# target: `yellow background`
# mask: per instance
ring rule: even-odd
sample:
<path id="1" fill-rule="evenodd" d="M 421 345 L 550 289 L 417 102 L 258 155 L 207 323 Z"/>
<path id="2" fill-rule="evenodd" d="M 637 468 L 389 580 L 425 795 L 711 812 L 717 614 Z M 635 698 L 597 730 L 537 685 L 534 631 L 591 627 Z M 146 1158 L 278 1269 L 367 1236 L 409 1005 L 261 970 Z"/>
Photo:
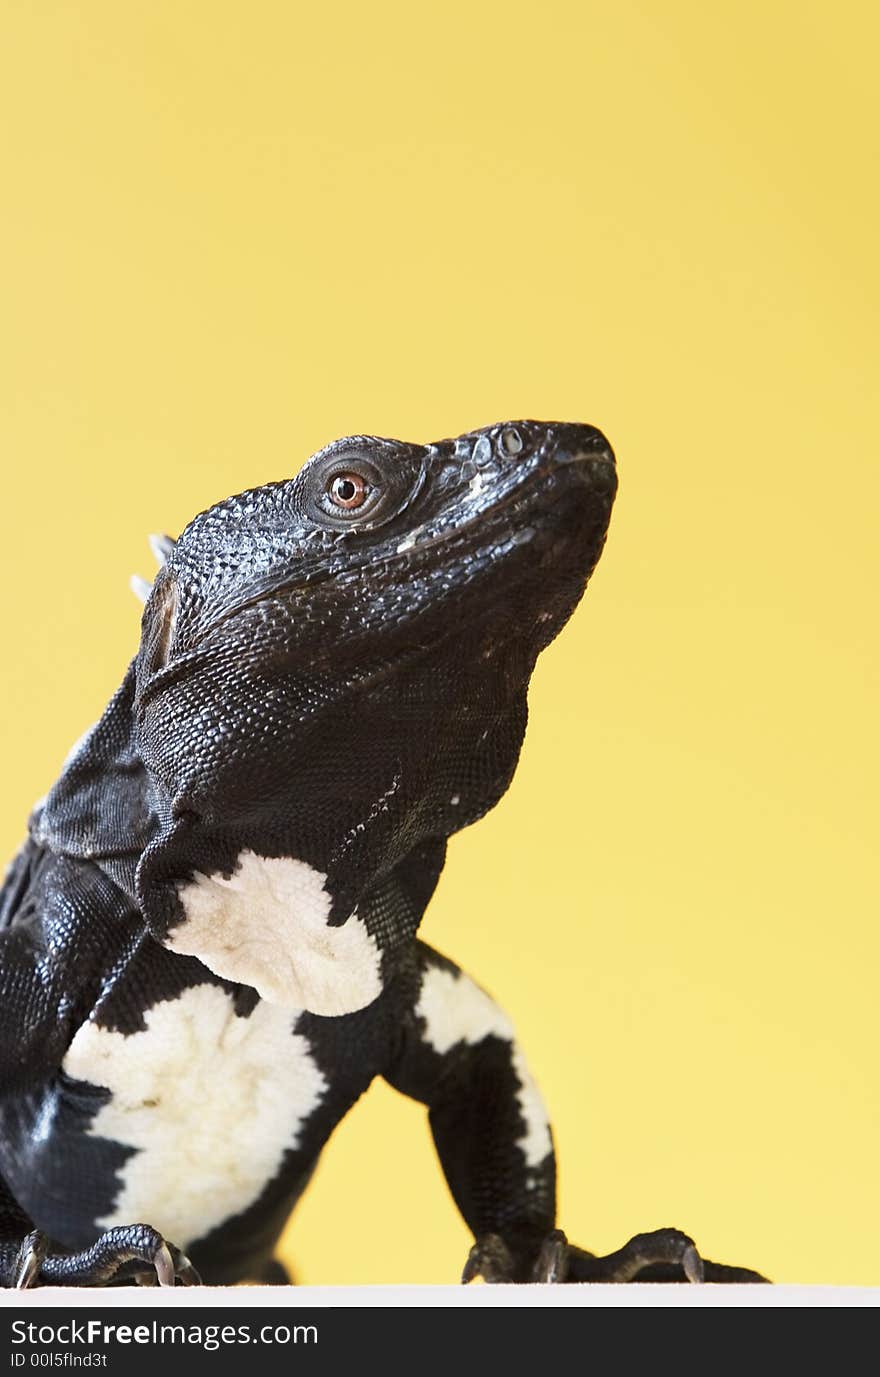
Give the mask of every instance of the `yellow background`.
<path id="1" fill-rule="evenodd" d="M 877 331 L 876 5 L 738 0 L 307 4 L 186 0 L 3 0 L 0 9 L 0 310 L 0 450 L 3 466 L 2 843 L 11 855 L 31 802 L 50 783 L 69 744 L 104 706 L 137 642 L 139 611 L 126 585 L 131 570 L 149 574 L 148 530 L 177 531 L 195 511 L 237 489 L 287 475 L 327 440 L 358 430 L 425 441 L 512 416 L 582 420 L 602 426 L 620 455 L 621 487 L 608 547 L 582 609 L 535 673 L 528 740 L 515 786 L 493 815 L 457 840 L 422 934 L 489 986 L 514 1017 L 551 1110 L 561 1159 L 561 1223 L 578 1242 L 605 1251 L 645 1228 L 675 1223 L 693 1233 L 706 1253 L 789 1281 L 879 1283 L 876 841 Z M 302 1282 L 446 1281 L 456 1278 L 469 1245 L 437 1168 L 422 1109 L 378 1085 L 339 1129 L 285 1240 Z"/>

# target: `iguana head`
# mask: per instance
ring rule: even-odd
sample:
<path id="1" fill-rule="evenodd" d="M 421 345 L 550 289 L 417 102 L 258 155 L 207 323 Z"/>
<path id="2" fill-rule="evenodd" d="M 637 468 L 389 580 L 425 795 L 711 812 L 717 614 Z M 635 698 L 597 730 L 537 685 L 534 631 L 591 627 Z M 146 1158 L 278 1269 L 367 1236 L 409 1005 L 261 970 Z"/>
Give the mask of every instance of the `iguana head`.
<path id="1" fill-rule="evenodd" d="M 577 604 L 604 543 L 616 486 L 614 459 L 606 439 L 589 425 L 506 423 L 426 446 L 362 436 L 340 440 L 313 456 L 294 478 L 242 493 L 196 516 L 170 551 L 145 607 L 134 704 L 137 747 L 152 783 L 159 830 L 138 865 L 138 895 L 146 920 L 159 940 L 280 1002 L 332 1014 L 349 1012 L 374 998 L 421 916 L 389 918 L 383 895 L 407 857 L 425 852 L 492 807 L 505 790 L 515 768 L 525 724 L 527 683 L 538 654 L 557 634 Z M 310 952 L 311 973 L 286 968 L 290 944 Z M 339 967 L 359 963 L 376 976 L 339 982 Z M 280 907 L 294 916 L 280 929 L 265 916 Z"/>

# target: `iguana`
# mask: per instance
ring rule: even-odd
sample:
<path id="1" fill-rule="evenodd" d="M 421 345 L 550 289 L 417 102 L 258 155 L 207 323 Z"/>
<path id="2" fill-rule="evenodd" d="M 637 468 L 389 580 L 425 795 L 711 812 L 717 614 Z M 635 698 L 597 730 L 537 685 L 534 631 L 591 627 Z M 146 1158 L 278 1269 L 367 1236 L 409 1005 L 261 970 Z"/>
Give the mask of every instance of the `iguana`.
<path id="1" fill-rule="evenodd" d="M 690 1238 L 673 1228 L 642 1235 L 604 1259 L 570 1245 L 555 1225 L 555 1161 L 547 1115 L 507 1017 L 474 981 L 415 935 L 444 864 L 447 838 L 491 810 L 511 783 L 525 729 L 527 687 L 537 657 L 570 618 L 603 547 L 616 488 L 615 460 L 606 438 L 591 426 L 515 421 L 425 446 L 363 436 L 341 439 L 313 456 L 293 478 L 246 491 L 198 514 L 176 541 L 157 541 L 162 564 L 145 604 L 140 649 L 103 716 L 72 752 L 31 824 L 0 895 L 0 1280 L 5 1286 L 209 1283 L 286 1279 L 273 1254 L 278 1237 L 332 1130 L 376 1076 L 428 1106 L 433 1137 L 453 1196 L 475 1239 L 462 1276 L 490 1281 L 676 1279 L 757 1280 L 757 1273 L 703 1262 Z"/>

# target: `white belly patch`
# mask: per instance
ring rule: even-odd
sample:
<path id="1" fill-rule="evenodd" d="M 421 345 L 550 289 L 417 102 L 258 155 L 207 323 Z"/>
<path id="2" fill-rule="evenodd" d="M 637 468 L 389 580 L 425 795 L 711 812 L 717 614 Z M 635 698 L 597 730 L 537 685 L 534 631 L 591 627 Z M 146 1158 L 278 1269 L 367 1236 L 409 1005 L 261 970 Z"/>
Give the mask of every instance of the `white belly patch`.
<path id="1" fill-rule="evenodd" d="M 95 1222 L 103 1228 L 135 1223 L 148 1223 L 183 1248 L 255 1202 L 279 1169 L 286 1151 L 298 1146 L 303 1125 L 321 1101 L 328 1085 L 312 1056 L 306 1039 L 292 1031 L 297 1015 L 262 1002 L 246 1017 L 236 1016 L 230 995 L 216 986 L 201 985 L 146 1011 L 146 1030 L 125 1035 L 87 1022 L 75 1035 L 62 1066 L 69 1076 L 109 1089 L 113 1098 L 100 1109 L 88 1133 L 137 1149 L 118 1172 L 121 1184 L 111 1212 Z"/>
<path id="2" fill-rule="evenodd" d="M 266 858 L 244 849 L 231 876 L 197 874 L 177 888 L 186 919 L 168 933 L 164 944 L 175 952 L 195 956 L 219 976 L 255 988 L 265 1001 L 291 1009 L 304 1009 L 319 1015 L 340 1016 L 368 1006 L 382 991 L 379 948 L 355 911 L 342 926 L 328 926 L 327 919 L 333 902 L 325 887 L 326 876 L 296 858 Z"/>

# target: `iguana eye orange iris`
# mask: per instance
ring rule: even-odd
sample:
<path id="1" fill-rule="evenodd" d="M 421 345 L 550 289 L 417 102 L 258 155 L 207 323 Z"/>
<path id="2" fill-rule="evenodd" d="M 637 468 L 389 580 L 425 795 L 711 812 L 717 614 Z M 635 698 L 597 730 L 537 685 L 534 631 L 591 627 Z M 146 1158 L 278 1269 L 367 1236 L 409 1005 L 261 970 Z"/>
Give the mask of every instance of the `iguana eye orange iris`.
<path id="1" fill-rule="evenodd" d="M 336 506 L 349 510 L 359 508 L 366 499 L 368 489 L 364 478 L 358 473 L 351 471 L 335 474 L 328 487 L 328 492 L 331 499 Z"/>

